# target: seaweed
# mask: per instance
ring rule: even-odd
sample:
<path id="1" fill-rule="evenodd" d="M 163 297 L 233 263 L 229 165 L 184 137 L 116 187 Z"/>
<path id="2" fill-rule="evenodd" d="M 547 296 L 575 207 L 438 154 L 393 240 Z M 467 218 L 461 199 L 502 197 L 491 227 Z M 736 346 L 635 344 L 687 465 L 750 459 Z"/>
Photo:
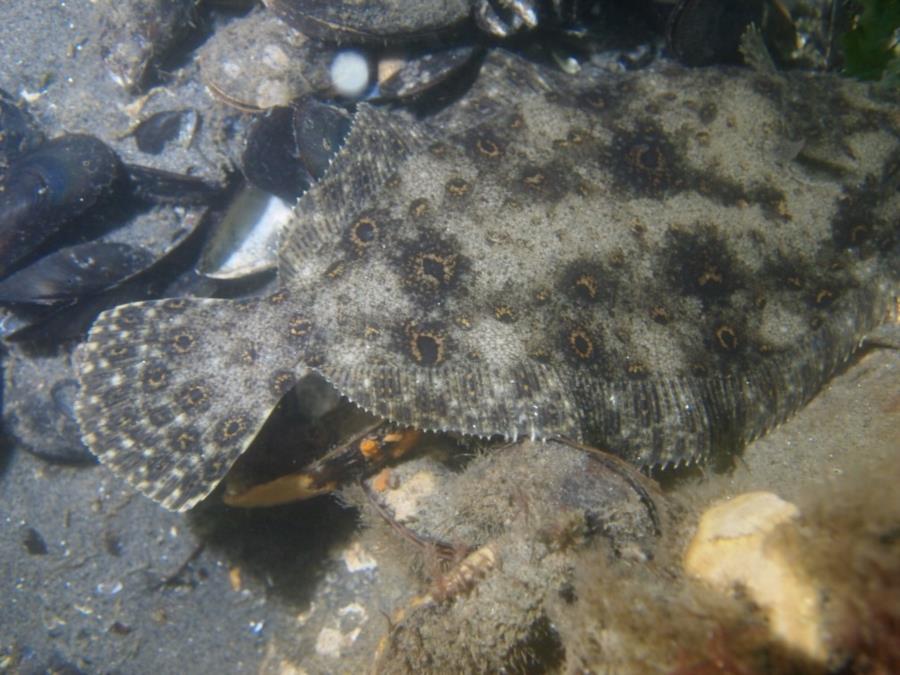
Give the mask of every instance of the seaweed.
<path id="1" fill-rule="evenodd" d="M 900 30 L 900 0 L 860 0 L 860 11 L 855 18 L 854 25 L 843 37 L 846 74 L 864 80 L 882 80 L 885 84 L 900 85 L 900 54 L 897 35 Z"/>

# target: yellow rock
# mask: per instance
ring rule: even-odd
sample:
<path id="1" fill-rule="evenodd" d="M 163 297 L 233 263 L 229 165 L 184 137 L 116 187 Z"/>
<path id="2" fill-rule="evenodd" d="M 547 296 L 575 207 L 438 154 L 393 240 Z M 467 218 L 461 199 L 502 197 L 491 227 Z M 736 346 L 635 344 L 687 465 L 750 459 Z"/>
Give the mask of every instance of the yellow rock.
<path id="1" fill-rule="evenodd" d="M 724 592 L 742 588 L 766 613 L 772 633 L 786 644 L 820 663 L 828 657 L 822 624 L 821 590 L 814 581 L 799 573 L 789 553 L 770 535 L 778 526 L 793 521 L 798 515 L 797 507 L 771 493 L 754 491 L 711 506 L 703 515 L 685 556 L 684 566 L 687 573 Z"/>

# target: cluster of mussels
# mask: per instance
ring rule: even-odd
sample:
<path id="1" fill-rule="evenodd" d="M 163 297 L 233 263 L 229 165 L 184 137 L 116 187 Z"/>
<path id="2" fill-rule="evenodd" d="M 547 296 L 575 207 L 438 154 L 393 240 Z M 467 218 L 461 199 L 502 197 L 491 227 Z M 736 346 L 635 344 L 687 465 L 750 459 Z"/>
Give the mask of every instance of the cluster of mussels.
<path id="1" fill-rule="evenodd" d="M 0 149 L 0 295 L 0 302 L 14 310 L 4 315 L 1 332 L 5 339 L 26 339 L 64 308 L 113 288 L 143 272 L 177 246 L 190 231 L 185 228 L 153 238 L 134 237 L 134 233 L 117 229 L 143 206 L 155 203 L 190 205 L 209 203 L 217 189 L 199 179 L 147 167 L 124 164 L 113 149 L 95 136 L 84 134 L 64 134 L 48 140 L 24 109 L 18 106 L 7 93 L 0 90 L 0 128 L 3 134 Z"/>
<path id="2" fill-rule="evenodd" d="M 63 133 L 49 138 L 24 103 L 0 89 L 0 334 L 6 344 L 4 420 L 7 433 L 48 459 L 79 462 L 92 459 L 80 442 L 71 402 L 78 387 L 69 361 L 73 341 L 80 339 L 100 310 L 124 301 L 159 295 L 186 264 L 185 250 L 197 237 L 205 212 L 225 193 L 225 185 L 198 177 L 125 161 L 108 142 L 91 133 Z M 162 113 L 148 117 L 132 131 L 139 151 L 150 156 L 181 130 L 183 113 Z"/>

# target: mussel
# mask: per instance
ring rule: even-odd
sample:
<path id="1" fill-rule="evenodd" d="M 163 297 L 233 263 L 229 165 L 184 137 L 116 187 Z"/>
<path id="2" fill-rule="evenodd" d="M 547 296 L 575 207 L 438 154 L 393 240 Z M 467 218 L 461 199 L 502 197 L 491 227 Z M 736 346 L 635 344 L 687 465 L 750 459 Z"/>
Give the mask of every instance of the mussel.
<path id="1" fill-rule="evenodd" d="M 482 52 L 476 45 L 470 43 L 439 49 L 434 49 L 412 58 L 405 59 L 403 65 L 379 82 L 378 91 L 378 98 L 403 101 L 419 99 L 424 92 L 437 97 L 445 92 L 437 90 L 455 77 L 464 80 L 462 76 L 468 66 L 478 63 Z"/>
<path id="2" fill-rule="evenodd" d="M 286 22 L 310 37 L 332 43 L 379 46 L 385 46 L 414 43 L 435 45 L 435 38 L 444 39 L 457 36 L 473 24 L 486 35 L 496 38 L 506 38 L 543 26 L 560 27 L 574 25 L 591 12 L 598 0 L 407 0 L 382 0 L 362 3 L 354 0 L 319 2 L 312 0 L 264 0 L 264 4 Z"/>
<path id="3" fill-rule="evenodd" d="M 308 94 L 292 102 L 290 106 L 276 106 L 257 118 L 249 131 L 242 159 L 242 170 L 250 186 L 242 190 L 209 240 L 198 268 L 201 273 L 213 278 L 233 278 L 256 274 L 275 267 L 278 234 L 290 218 L 290 207 L 313 183 L 324 175 L 333 157 L 342 145 L 351 125 L 351 116 L 344 108 L 321 102 Z"/>
<path id="4" fill-rule="evenodd" d="M 1 130 L 15 137 L 11 150 L 5 154 L 6 166 L 0 165 L 0 280 L 0 335 L 7 341 L 24 336 L 36 326 L 69 310 L 78 311 L 79 304 L 142 273 L 181 244 L 199 224 L 201 215 L 220 189 L 197 177 L 173 173 L 152 168 L 122 163 L 116 153 L 100 139 L 86 134 L 69 134 L 41 143 L 42 133 L 28 126 L 27 113 L 3 99 L 0 105 L 0 122 L 11 122 Z M 25 146 L 26 152 L 15 152 Z"/>
<path id="5" fill-rule="evenodd" d="M 7 274 L 17 263 L 33 251 L 63 225 L 93 206 L 112 186 L 119 174 L 120 164 L 118 157 L 107 145 L 95 137 L 81 134 L 71 134 L 51 140 L 11 162 L 0 183 L 0 276 Z"/>
<path id="6" fill-rule="evenodd" d="M 0 303 L 52 305 L 74 300 L 85 295 L 97 293 L 110 287 L 146 268 L 153 262 L 154 257 L 148 250 L 123 243 L 98 241 L 70 246 L 51 253 L 0 282 Z"/>
<path id="7" fill-rule="evenodd" d="M 113 10 L 102 13 L 103 29 L 98 37 L 103 46 L 104 57 L 112 79 L 131 93 L 136 93 L 146 88 L 153 81 L 159 64 L 176 49 L 181 41 L 197 30 L 200 23 L 196 20 L 197 0 L 120 0 L 112 5 Z"/>
<path id="8" fill-rule="evenodd" d="M 273 108 L 257 120 L 249 132 L 242 160 L 242 168 L 249 182 L 264 190 L 289 201 L 295 200 L 316 180 L 321 178 L 350 129 L 351 117 L 343 108 L 321 102 L 311 96 L 302 96 L 289 106 Z"/>

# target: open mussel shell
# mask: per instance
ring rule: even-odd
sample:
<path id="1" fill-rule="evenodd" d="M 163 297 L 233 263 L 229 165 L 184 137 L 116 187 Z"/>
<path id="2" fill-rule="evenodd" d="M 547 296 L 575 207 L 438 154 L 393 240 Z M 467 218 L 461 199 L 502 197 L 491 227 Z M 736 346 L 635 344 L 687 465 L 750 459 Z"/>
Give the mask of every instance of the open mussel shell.
<path id="1" fill-rule="evenodd" d="M 400 0 L 381 0 L 370 2 L 360 2 L 356 0 L 337 0 L 326 2 L 319 0 L 264 0 L 264 4 L 285 22 L 311 37 L 331 43 L 363 45 L 383 45 L 427 40 L 452 31 L 470 18 L 471 0 L 423 0 L 416 2 L 404 2 Z"/>
<path id="2" fill-rule="evenodd" d="M 151 252 L 127 244 L 101 241 L 66 247 L 44 257 L 0 282 L 0 303 L 49 305 L 62 303 L 100 292 L 145 269 L 154 261 Z"/>
<path id="3" fill-rule="evenodd" d="M 232 279 L 261 273 L 276 267 L 278 235 L 290 219 L 292 206 L 301 195 L 328 170 L 332 159 L 343 144 L 353 120 L 345 109 L 322 102 L 311 96 L 302 96 L 288 106 L 275 107 L 259 117 L 249 130 L 242 160 L 242 169 L 249 185 L 237 194 L 227 212 L 210 237 L 197 268 L 199 273 L 218 279 Z"/>
<path id="4" fill-rule="evenodd" d="M 19 261 L 33 251 L 63 225 L 92 207 L 112 186 L 119 174 L 120 164 L 117 155 L 103 142 L 92 136 L 76 134 L 62 136 L 47 142 L 11 163 L 0 184 L 0 276 L 6 274 Z"/>
<path id="5" fill-rule="evenodd" d="M 277 243 L 280 232 L 290 219 L 292 206 L 303 193 L 328 170 L 333 157 L 343 144 L 352 122 L 350 114 L 344 108 L 324 103 L 311 96 L 302 96 L 288 106 L 275 107 L 256 119 L 249 131 L 242 159 L 242 169 L 249 185 L 240 191 L 210 237 L 197 268 L 200 273 L 216 279 L 232 279 L 257 274 L 274 268 L 277 256 Z"/>
<path id="6" fill-rule="evenodd" d="M 303 96 L 288 106 L 273 108 L 257 119 L 249 131 L 242 159 L 242 168 L 245 176 L 250 183 L 287 201 L 294 201 L 308 189 L 312 182 L 321 178 L 334 155 L 343 143 L 351 124 L 351 118 L 343 108 L 324 103 L 310 96 Z"/>

